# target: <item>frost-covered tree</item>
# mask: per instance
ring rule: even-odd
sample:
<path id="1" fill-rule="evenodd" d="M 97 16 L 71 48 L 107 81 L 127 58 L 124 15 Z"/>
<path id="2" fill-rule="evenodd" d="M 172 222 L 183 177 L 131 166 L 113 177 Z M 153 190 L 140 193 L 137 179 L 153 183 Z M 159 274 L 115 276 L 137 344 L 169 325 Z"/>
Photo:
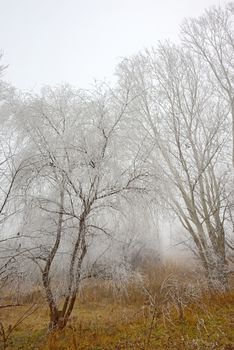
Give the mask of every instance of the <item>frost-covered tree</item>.
<path id="1" fill-rule="evenodd" d="M 22 209 L 21 187 L 23 174 L 27 166 L 25 157 L 23 140 L 16 126 L 16 115 L 20 108 L 20 101 L 14 88 L 2 80 L 3 73 L 6 67 L 2 65 L 0 67 L 0 244 L 1 248 L 0 265 L 0 287 L 17 275 L 16 263 L 16 256 L 19 255 L 16 251 L 17 243 L 20 234 L 17 230 L 17 226 L 15 222 Z"/>
<path id="2" fill-rule="evenodd" d="M 197 18 L 186 19 L 182 26 L 182 40 L 184 45 L 193 55 L 197 55 L 205 65 L 206 77 L 214 82 L 218 92 L 229 105 L 230 111 L 232 118 L 231 124 L 232 126 L 232 162 L 234 167 L 234 29 L 233 25 L 234 15 L 234 3 L 232 2 L 224 6 L 212 7 L 206 10 L 203 15 Z"/>
<path id="3" fill-rule="evenodd" d="M 228 288 L 228 264 L 226 254 L 225 228 L 227 203 L 224 183 L 229 164 L 228 147 L 230 140 L 228 109 L 221 96 L 217 95 L 213 84 L 207 77 L 204 71 L 204 66 L 187 51 L 167 43 L 159 45 L 158 49 L 123 61 L 119 68 L 120 84 L 123 85 L 123 81 L 129 81 L 133 87 L 134 93 L 139 97 L 134 102 L 134 118 L 137 124 L 137 129 L 141 129 L 152 148 L 149 159 L 151 163 L 156 163 L 164 174 L 160 193 L 164 200 L 175 213 L 191 237 L 193 251 L 199 258 L 204 268 L 210 287 L 215 288 L 218 281 L 218 287 Z"/>
<path id="4" fill-rule="evenodd" d="M 86 255 L 92 245 L 99 242 L 97 238 L 105 237 L 110 239 L 116 211 L 121 212 L 121 203 L 130 201 L 131 196 L 145 195 L 147 173 L 142 170 L 142 159 L 138 159 L 138 150 L 128 149 L 128 141 L 125 130 L 122 126 L 129 103 L 129 93 L 120 94 L 111 90 L 100 88 L 89 93 L 75 90 L 66 85 L 55 89 L 45 88 L 40 96 L 30 98 L 22 116 L 28 138 L 28 147 L 33 156 L 34 161 L 31 165 L 25 184 L 25 214 L 22 221 L 22 230 L 25 235 L 31 236 L 31 240 L 27 239 L 24 243 L 30 250 L 29 256 L 38 266 L 42 277 L 42 281 L 50 311 L 50 329 L 63 328 L 66 324 L 73 309 L 80 283 L 85 276 L 84 268 Z M 54 284 L 53 277 L 58 264 L 63 273 L 60 277 L 60 292 Z M 63 297 L 61 306 L 61 293 Z"/>

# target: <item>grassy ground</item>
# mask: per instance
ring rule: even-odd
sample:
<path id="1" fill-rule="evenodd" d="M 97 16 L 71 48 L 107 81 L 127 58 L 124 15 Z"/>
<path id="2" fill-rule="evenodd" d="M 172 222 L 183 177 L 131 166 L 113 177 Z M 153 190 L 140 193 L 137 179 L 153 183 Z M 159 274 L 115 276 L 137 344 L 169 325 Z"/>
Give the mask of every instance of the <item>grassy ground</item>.
<path id="1" fill-rule="evenodd" d="M 205 293 L 197 298 L 189 301 L 183 297 L 181 291 L 180 298 L 175 299 L 160 299 L 158 290 L 155 286 L 154 302 L 150 303 L 149 298 L 146 298 L 144 293 L 140 293 L 132 286 L 129 291 L 128 297 L 124 296 L 115 297 L 101 285 L 92 283 L 80 297 L 77 303 L 72 317 L 68 326 L 65 330 L 52 335 L 48 334 L 47 329 L 49 315 L 44 303 L 30 316 L 25 319 L 10 335 L 7 349 L 30 350 L 63 350 L 67 349 L 94 350 L 118 350 L 122 349 L 147 350 L 168 349 L 185 350 L 234 350 L 234 292 L 212 295 Z M 31 300 L 27 298 L 27 305 L 1 310 L 1 320 L 7 333 L 8 328 L 30 307 Z"/>

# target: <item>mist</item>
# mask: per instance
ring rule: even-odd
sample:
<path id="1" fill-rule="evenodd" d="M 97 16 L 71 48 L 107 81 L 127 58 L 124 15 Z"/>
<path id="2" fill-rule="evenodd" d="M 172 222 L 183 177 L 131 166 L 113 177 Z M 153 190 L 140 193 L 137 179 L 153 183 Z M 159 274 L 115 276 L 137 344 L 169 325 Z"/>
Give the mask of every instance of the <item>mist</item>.
<path id="1" fill-rule="evenodd" d="M 0 30 L 3 48 L 0 58 L 0 294 L 0 346 L 5 349 L 54 349 L 232 349 L 233 337 L 230 333 L 229 311 L 233 309 L 234 219 L 233 215 L 234 121 L 234 36 L 233 25 L 234 3 L 205 2 L 195 4 L 151 1 L 106 2 L 52 1 L 44 2 L 23 0 L 20 4 L 13 1 L 0 4 Z M 223 309 L 224 317 L 220 321 L 218 305 Z M 32 330 L 33 340 L 27 330 L 29 326 Z M 125 335 L 126 324 L 130 333 Z"/>

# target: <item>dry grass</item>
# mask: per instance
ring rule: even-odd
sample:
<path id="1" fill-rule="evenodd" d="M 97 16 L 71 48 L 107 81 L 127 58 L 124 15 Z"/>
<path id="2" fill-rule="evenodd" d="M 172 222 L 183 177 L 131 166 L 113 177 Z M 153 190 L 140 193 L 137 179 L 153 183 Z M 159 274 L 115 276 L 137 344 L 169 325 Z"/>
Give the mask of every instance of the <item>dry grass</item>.
<path id="1" fill-rule="evenodd" d="M 224 294 L 210 295 L 203 289 L 193 296 L 187 295 L 187 285 L 196 285 L 196 279 L 191 271 L 170 265 L 162 268 L 145 267 L 146 277 L 141 283 L 130 283 L 124 291 L 118 293 L 111 288 L 110 282 L 104 281 L 88 281 L 82 289 L 72 317 L 68 326 L 64 331 L 48 335 L 47 326 L 49 315 L 44 303 L 13 332 L 8 345 L 8 349 L 35 350 L 63 350 L 67 349 L 92 350 L 118 350 L 122 349 L 147 350 L 167 349 L 186 350 L 234 350 L 234 292 Z M 27 309 L 29 305 L 25 305 L 20 307 L 1 310 L 1 317 L 6 329 Z M 42 299 L 40 292 L 33 292 L 33 296 L 24 297 L 24 303 L 30 304 Z"/>

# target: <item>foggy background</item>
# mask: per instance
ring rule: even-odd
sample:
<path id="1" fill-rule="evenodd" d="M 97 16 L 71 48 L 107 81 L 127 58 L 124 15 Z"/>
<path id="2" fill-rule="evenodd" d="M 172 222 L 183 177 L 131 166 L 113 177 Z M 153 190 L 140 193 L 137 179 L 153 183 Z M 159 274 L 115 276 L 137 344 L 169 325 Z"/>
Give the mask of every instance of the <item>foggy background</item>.
<path id="1" fill-rule="evenodd" d="M 0 47 L 4 52 L 3 63 L 9 65 L 4 78 L 9 81 L 18 88 L 38 90 L 44 84 L 55 85 L 65 81 L 82 88 L 91 88 L 94 79 L 110 82 L 114 81 L 114 69 L 122 57 L 132 55 L 145 48 L 157 44 L 158 40 L 169 39 L 176 42 L 179 31 L 179 26 L 185 17 L 195 17 L 200 15 L 204 9 L 212 5 L 224 5 L 227 1 L 207 0 L 163 0 L 76 0 L 0 0 Z"/>

